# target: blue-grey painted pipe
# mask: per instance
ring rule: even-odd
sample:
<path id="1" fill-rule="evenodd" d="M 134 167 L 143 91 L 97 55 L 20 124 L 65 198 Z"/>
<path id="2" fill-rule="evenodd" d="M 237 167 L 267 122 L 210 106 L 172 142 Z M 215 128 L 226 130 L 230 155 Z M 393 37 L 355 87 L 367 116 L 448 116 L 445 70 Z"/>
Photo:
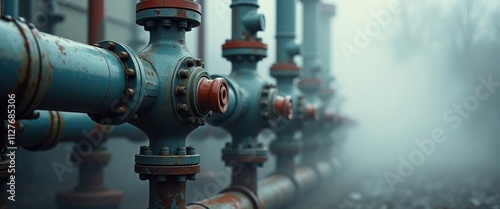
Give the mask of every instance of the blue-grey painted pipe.
<path id="1" fill-rule="evenodd" d="M 320 68 L 320 64 L 318 55 L 319 51 L 319 38 L 318 31 L 319 33 L 320 13 L 320 5 L 319 0 L 301 0 L 303 4 L 303 42 L 302 40 L 303 52 L 302 54 L 303 58 L 303 69 L 304 67 L 303 77 L 306 78 L 314 77 L 314 75 Z"/>
<path id="2" fill-rule="evenodd" d="M 295 39 L 296 35 L 295 33 L 296 29 L 295 25 L 296 23 L 295 19 L 296 17 L 296 0 L 277 0 L 276 11 L 276 16 L 277 20 L 276 25 L 276 32 L 277 48 L 276 55 L 277 63 L 293 63 L 293 56 L 300 54 L 300 46 L 295 43 Z"/>
<path id="3" fill-rule="evenodd" d="M 61 142 L 76 142 L 86 140 L 96 143 L 96 146 L 109 138 L 126 138 L 132 141 L 144 141 L 148 139 L 145 134 L 137 128 L 129 124 L 125 124 L 117 126 L 104 126 L 96 123 L 90 119 L 88 115 L 81 113 L 74 113 L 50 111 L 37 111 L 41 114 L 39 118 L 31 120 L 20 120 L 19 123 L 20 126 L 16 138 L 16 146 L 20 147 L 24 147 L 34 151 L 44 150 L 49 149 Z"/>
<path id="4" fill-rule="evenodd" d="M 4 14 L 2 15 L 9 15 L 12 17 L 18 17 L 19 15 L 19 0 L 3 0 L 4 4 Z"/>
<path id="5" fill-rule="evenodd" d="M 18 119 L 36 109 L 92 113 L 97 113 L 109 111 L 114 101 L 122 95 L 125 89 L 126 80 L 124 69 L 124 65 L 116 55 L 104 49 L 79 43 L 59 37 L 43 33 L 24 23 L 24 19 L 18 20 L 0 20 L 0 31 L 5 41 L 0 42 L 0 68 L 4 73 L 0 80 L 0 96 L 4 97 L 8 94 L 13 93 L 17 94 L 16 102 Z"/>
<path id="6" fill-rule="evenodd" d="M 333 79 L 332 72 L 332 62 L 333 58 L 331 45 L 333 38 L 331 31 L 332 30 L 331 25 L 331 20 L 335 13 L 335 6 L 331 4 L 322 4 L 321 9 L 321 21 L 322 29 L 320 35 L 321 36 L 320 40 L 323 47 L 321 47 L 321 53 L 322 69 L 320 74 L 322 79 L 323 79 L 324 85 L 328 86 Z"/>

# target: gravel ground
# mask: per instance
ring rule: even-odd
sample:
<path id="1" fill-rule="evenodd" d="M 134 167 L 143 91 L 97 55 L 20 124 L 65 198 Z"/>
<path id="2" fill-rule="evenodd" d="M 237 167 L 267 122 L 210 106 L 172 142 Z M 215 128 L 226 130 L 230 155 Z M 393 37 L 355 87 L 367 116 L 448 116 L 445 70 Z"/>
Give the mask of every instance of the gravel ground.
<path id="1" fill-rule="evenodd" d="M 327 184 L 298 201 L 290 205 L 288 208 L 292 209 L 500 209 L 500 172 L 489 169 L 480 170 L 476 169 L 470 169 L 474 172 L 455 171 L 437 172 L 424 171 L 418 172 L 406 179 L 406 181 L 397 185 L 395 191 L 391 192 L 381 172 L 376 173 L 365 171 L 350 172 L 342 174 L 329 184 Z"/>

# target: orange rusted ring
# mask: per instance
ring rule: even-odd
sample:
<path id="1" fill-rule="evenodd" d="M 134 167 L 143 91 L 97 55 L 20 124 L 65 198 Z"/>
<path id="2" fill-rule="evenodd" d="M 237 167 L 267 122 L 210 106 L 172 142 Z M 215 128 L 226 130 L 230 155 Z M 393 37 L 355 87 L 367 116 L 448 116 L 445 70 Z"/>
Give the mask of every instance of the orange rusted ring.
<path id="1" fill-rule="evenodd" d="M 175 8 L 192 10 L 201 14 L 202 10 L 201 5 L 193 1 L 187 0 L 164 1 L 150 0 L 141 0 L 140 2 L 136 4 L 136 11 L 139 11 L 148 9 L 159 8 Z"/>
<path id="2" fill-rule="evenodd" d="M 49 150 L 53 148 L 57 145 L 59 144 L 64 127 L 64 120 L 62 116 L 59 112 L 55 111 L 49 111 L 50 119 L 50 130 L 49 132 L 39 144 L 23 148 L 30 151 L 42 151 Z M 18 123 L 18 121 L 15 122 Z"/>
<path id="3" fill-rule="evenodd" d="M 251 201 L 254 209 L 260 209 L 264 208 L 256 194 L 254 193 L 249 189 L 245 187 L 239 186 L 232 186 L 228 188 L 221 191 L 220 193 L 231 192 L 238 192 L 243 194 L 248 197 Z"/>
<path id="4" fill-rule="evenodd" d="M 212 80 L 207 78 L 202 78 L 198 86 L 198 100 L 200 107 L 203 112 L 207 112 L 212 111 L 216 113 L 224 113 L 227 111 L 229 100 L 229 92 L 228 85 L 226 80 L 222 78 L 216 78 Z"/>
<path id="5" fill-rule="evenodd" d="M 262 49 L 267 50 L 267 45 L 261 42 L 257 41 L 229 41 L 222 45 L 222 49 L 226 49 L 241 48 L 249 48 Z"/>
<path id="6" fill-rule="evenodd" d="M 302 84 L 308 84 L 306 85 L 315 84 L 321 84 L 321 80 L 317 78 L 303 78 L 299 80 L 299 85 Z"/>
<path id="7" fill-rule="evenodd" d="M 301 69 L 301 68 L 294 64 L 275 64 L 269 69 L 272 71 L 300 71 Z"/>
<path id="8" fill-rule="evenodd" d="M 151 175 L 186 175 L 195 174 L 200 172 L 200 164 L 191 165 L 175 166 L 154 166 L 135 164 L 135 172 L 140 174 Z"/>

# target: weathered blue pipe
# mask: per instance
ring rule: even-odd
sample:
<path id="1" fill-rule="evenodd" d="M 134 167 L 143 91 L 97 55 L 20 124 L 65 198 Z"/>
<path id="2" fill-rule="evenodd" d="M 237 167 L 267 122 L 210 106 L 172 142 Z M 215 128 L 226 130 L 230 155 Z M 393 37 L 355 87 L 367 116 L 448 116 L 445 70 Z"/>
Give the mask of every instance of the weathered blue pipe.
<path id="1" fill-rule="evenodd" d="M 319 44 L 320 4 L 320 0 L 302 0 L 303 6 L 303 53 L 304 71 L 299 82 L 299 87 L 306 95 L 308 102 L 315 105 L 319 114 L 319 121 L 322 121 L 324 117 L 324 103 L 321 101 L 319 93 L 322 85 L 322 81 L 319 77 L 319 71 L 321 68 L 321 63 L 319 57 Z M 321 122 L 313 122 L 306 124 L 303 130 L 303 150 L 301 163 L 307 165 L 312 165 L 320 159 L 319 153 L 317 151 L 321 144 L 322 140 L 320 132 L 321 130 Z"/>
<path id="2" fill-rule="evenodd" d="M 23 120 L 19 121 L 18 133 L 16 137 L 16 146 L 20 147 L 24 147 L 34 151 L 44 150 L 52 148 L 60 142 L 77 142 L 85 140 L 95 141 L 96 145 L 104 142 L 105 138 L 126 138 L 132 141 L 143 141 L 147 140 L 147 136 L 141 131 L 135 127 L 129 124 L 125 124 L 118 126 L 106 126 L 98 124 L 91 120 L 86 114 L 80 113 L 74 113 L 50 111 L 38 111 L 40 114 L 39 118 L 30 120 Z"/>
<path id="3" fill-rule="evenodd" d="M 277 60 L 270 70 L 272 76 L 276 78 L 279 91 L 281 95 L 291 95 L 293 102 L 295 117 L 280 129 L 275 131 L 278 133 L 276 139 L 272 141 L 270 149 L 272 153 L 276 155 L 276 168 L 278 172 L 293 173 L 295 165 L 294 156 L 299 153 L 302 145 L 301 141 L 295 137 L 296 132 L 302 128 L 302 124 L 306 119 L 310 119 L 307 109 L 307 105 L 303 99 L 302 92 L 296 86 L 294 82 L 296 78 L 300 75 L 301 70 L 294 61 L 294 57 L 300 53 L 300 46 L 295 43 L 295 26 L 296 0 L 277 0 L 276 11 L 276 37 L 277 43 L 276 54 Z"/>
<path id="4" fill-rule="evenodd" d="M 18 17 L 19 15 L 19 0 L 3 0 L 4 4 L 4 8 L 3 9 L 4 13 L 3 16 L 10 15 L 8 16 L 14 17 Z"/>
<path id="5" fill-rule="evenodd" d="M 230 101 L 226 115 L 215 115 L 208 120 L 212 125 L 222 127 L 232 134 L 232 143 L 227 143 L 223 151 L 223 160 L 236 171 L 232 174 L 231 188 L 245 188 L 249 195 L 255 195 L 257 191 L 257 166 L 262 166 L 267 159 L 267 150 L 257 140 L 257 135 L 264 129 L 272 127 L 282 116 L 291 117 L 292 104 L 289 98 L 285 99 L 277 95 L 276 89 L 269 83 L 263 80 L 257 73 L 257 63 L 267 56 L 267 45 L 257 36 L 257 32 L 265 30 L 265 17 L 257 12 L 259 5 L 257 0 L 232 0 L 231 6 L 232 12 L 232 36 L 222 47 L 223 51 L 222 55 L 232 63 L 232 72 L 226 79 L 229 85 Z"/>
<path id="6" fill-rule="evenodd" d="M 336 11 L 336 7 L 332 4 L 327 4 L 323 3 L 321 6 L 321 21 L 322 29 L 320 35 L 320 40 L 323 47 L 321 47 L 321 51 L 320 55 L 322 63 L 322 69 L 320 73 L 322 79 L 323 77 L 324 86 L 328 88 L 330 87 L 329 85 L 333 81 L 332 68 L 332 60 L 333 60 L 331 44 L 333 39 L 332 33 L 331 20 L 335 15 Z"/>
<path id="7" fill-rule="evenodd" d="M 11 93 L 18 95 L 16 99 L 16 114 L 20 119 L 32 113 L 34 109 L 93 113 L 106 112 L 111 110 L 114 101 L 122 95 L 125 88 L 125 74 L 123 64 L 116 55 L 106 50 L 72 41 L 59 37 L 39 32 L 34 28 L 24 23 L 24 19 L 20 18 L 19 20 L 5 19 L 0 21 L 0 30 L 5 41 L 0 42 L 0 68 L 4 70 L 4 74 L 0 79 L 0 93 L 2 98 Z M 1 113 L 0 117 L 4 117 L 5 113 Z"/>

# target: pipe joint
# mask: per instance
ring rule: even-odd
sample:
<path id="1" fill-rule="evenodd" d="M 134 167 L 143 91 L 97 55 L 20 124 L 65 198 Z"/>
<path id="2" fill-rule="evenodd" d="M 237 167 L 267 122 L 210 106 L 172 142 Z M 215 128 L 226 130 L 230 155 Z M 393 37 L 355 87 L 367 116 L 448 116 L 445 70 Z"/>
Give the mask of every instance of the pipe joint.
<path id="1" fill-rule="evenodd" d="M 260 31 L 264 31 L 266 26 L 265 16 L 263 14 L 259 14 L 255 12 L 249 12 L 242 18 L 242 22 L 246 28 L 250 33 L 250 34 L 254 35 L 258 32 Z"/>

